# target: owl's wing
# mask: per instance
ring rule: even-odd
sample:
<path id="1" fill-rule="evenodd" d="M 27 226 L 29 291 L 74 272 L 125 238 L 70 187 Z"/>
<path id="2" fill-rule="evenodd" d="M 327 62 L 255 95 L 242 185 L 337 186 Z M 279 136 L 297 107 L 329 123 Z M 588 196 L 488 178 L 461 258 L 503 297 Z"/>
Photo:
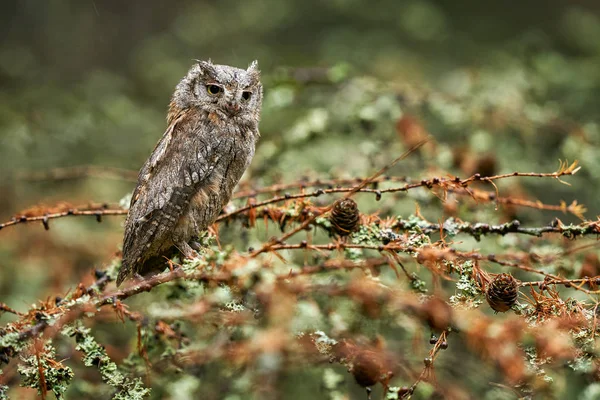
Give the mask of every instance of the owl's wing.
<path id="1" fill-rule="evenodd" d="M 117 280 L 117 286 L 134 270 L 134 266 L 152 254 L 144 254 L 151 248 L 156 249 L 170 237 L 179 219 L 186 210 L 189 203 L 194 195 L 212 173 L 220 155 L 220 143 L 210 139 L 211 132 L 207 125 L 197 120 L 191 121 L 184 115 L 173 121 L 140 171 L 137 186 L 133 193 L 126 224 L 123 246 L 123 261 Z"/>

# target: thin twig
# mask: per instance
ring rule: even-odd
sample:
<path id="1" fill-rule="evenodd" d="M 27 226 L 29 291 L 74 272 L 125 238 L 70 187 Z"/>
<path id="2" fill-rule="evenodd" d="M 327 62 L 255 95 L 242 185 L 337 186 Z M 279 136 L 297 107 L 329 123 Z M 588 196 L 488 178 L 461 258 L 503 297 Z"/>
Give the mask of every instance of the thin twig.
<path id="1" fill-rule="evenodd" d="M 370 177 L 355 187 L 343 197 L 345 198 L 349 198 L 355 193 L 365 188 L 372 180 L 377 178 L 398 163 L 406 158 L 415 151 L 426 143 L 429 140 L 424 140 L 412 147 L 387 165 L 382 168 Z M 257 250 L 252 252 L 251 256 L 254 257 L 268 250 L 271 245 L 285 240 L 309 226 L 313 220 L 317 218 L 317 215 L 310 217 L 296 228 L 278 238 L 274 238 Z M 324 213 L 328 212 L 333 208 L 333 204 L 332 204 L 325 208 Z"/>
<path id="2" fill-rule="evenodd" d="M 436 177 L 429 179 L 424 179 L 417 183 L 413 183 L 398 187 L 383 189 L 369 189 L 365 187 L 370 183 L 402 159 L 406 157 L 413 151 L 425 143 L 422 142 L 409 150 L 389 165 L 376 173 L 371 177 L 364 180 L 363 183 L 353 187 L 345 187 L 326 189 L 319 189 L 308 193 L 288 194 L 276 197 L 242 207 L 234 211 L 222 215 L 216 220 L 219 221 L 230 218 L 233 215 L 271 204 L 294 199 L 298 199 L 321 196 L 325 194 L 343 193 L 347 193 L 346 198 L 356 193 L 371 193 L 375 194 L 376 198 L 380 198 L 382 194 L 389 193 L 405 192 L 414 189 L 424 187 L 430 189 L 435 187 L 439 187 L 446 190 L 452 188 L 466 189 L 471 183 L 484 181 L 489 182 L 512 177 L 540 177 L 538 178 L 550 177 L 557 178 L 575 174 L 579 169 L 576 162 L 566 169 L 551 173 L 525 173 L 515 172 L 508 174 L 504 174 L 487 177 L 481 177 L 479 173 L 465 179 L 460 179 L 459 177 L 449 178 L 440 178 Z M 559 209 L 563 211 L 564 207 Z"/>
<path id="3" fill-rule="evenodd" d="M 233 198 L 238 199 L 257 196 L 263 194 L 270 194 L 292 189 L 303 190 L 307 188 L 322 187 L 329 189 L 338 188 L 353 184 L 360 183 L 368 178 L 335 178 L 333 179 L 301 180 L 299 182 L 275 184 L 273 185 L 260 188 L 250 189 L 244 189 L 234 194 Z M 411 178 L 398 176 L 384 176 L 371 180 L 371 184 L 376 185 L 385 182 L 409 182 Z"/>
<path id="4" fill-rule="evenodd" d="M 94 216 L 98 222 L 101 222 L 101 218 L 104 216 L 121 215 L 126 215 L 129 210 L 121 209 L 108 209 L 104 208 L 92 209 L 85 209 L 83 210 L 74 208 L 69 210 L 53 213 L 48 213 L 43 215 L 29 216 L 24 216 L 24 215 L 13 217 L 13 219 L 7 222 L 0 224 L 0 230 L 7 227 L 23 223 L 28 223 L 41 221 L 45 229 L 49 230 L 49 220 L 54 219 L 72 216 Z"/>

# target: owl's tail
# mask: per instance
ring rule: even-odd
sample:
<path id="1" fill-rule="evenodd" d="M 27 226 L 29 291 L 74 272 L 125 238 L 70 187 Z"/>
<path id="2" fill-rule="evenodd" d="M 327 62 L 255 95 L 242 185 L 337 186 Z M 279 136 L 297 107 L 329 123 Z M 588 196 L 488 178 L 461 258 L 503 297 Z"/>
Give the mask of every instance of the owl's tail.
<path id="1" fill-rule="evenodd" d="M 126 278 L 130 275 L 131 269 L 130 265 L 124 261 L 126 260 L 124 258 L 123 260 L 116 280 L 116 286 L 119 287 Z"/>

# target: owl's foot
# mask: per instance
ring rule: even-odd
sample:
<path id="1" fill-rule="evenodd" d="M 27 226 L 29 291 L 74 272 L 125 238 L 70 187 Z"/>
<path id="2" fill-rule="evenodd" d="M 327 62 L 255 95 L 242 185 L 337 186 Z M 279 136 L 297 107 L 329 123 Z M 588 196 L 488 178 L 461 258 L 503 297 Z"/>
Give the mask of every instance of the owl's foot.
<path id="1" fill-rule="evenodd" d="M 188 259 L 192 259 L 197 258 L 199 254 L 186 242 L 179 242 L 176 247 L 180 250 L 183 256 Z"/>

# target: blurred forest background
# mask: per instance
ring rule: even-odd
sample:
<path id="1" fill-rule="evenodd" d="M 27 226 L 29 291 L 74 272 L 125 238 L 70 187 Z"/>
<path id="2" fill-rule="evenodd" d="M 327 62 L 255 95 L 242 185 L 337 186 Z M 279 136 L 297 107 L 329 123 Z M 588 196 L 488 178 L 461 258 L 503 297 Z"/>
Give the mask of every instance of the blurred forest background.
<path id="1" fill-rule="evenodd" d="M 172 91 L 196 58 L 245 68 L 254 58 L 260 62 L 265 90 L 260 139 L 253 163 L 245 175 L 241 189 L 306 179 L 367 177 L 429 134 L 434 140 L 387 173 L 418 180 L 452 173 L 465 178 L 479 171 L 482 176 L 515 172 L 553 172 L 560 160 L 579 161 L 582 170 L 564 185 L 552 180 L 509 180 L 499 183 L 499 193 L 556 205 L 577 201 L 588 209 L 584 216 L 593 220 L 600 212 L 600 3 L 592 0 L 536 0 L 508 4 L 501 2 L 421 0 L 401 1 L 316 0 L 176 1 L 66 0 L 62 1 L 6 0 L 0 6 L 0 223 L 31 207 L 67 202 L 75 206 L 103 203 L 116 206 L 134 187 L 137 172 L 166 128 L 166 110 Z M 0 301 L 22 312 L 35 301 L 66 292 L 80 282 L 93 282 L 92 269 L 109 265 L 121 246 L 123 216 L 105 217 L 100 225 L 92 218 L 66 218 L 51 222 L 47 232 L 37 222 L 0 231 Z M 373 196 L 356 196 L 361 211 L 405 216 L 413 214 L 417 202 L 424 217 L 433 222 L 455 216 L 474 222 L 502 223 L 517 219 L 525 226 L 544 226 L 557 217 L 566 223 L 581 221 L 574 213 L 528 208 L 514 208 L 464 201 L 443 201 L 423 189 L 376 201 Z M 98 328 L 98 337 L 116 347 L 135 344 L 135 328 Z M 495 252 L 517 244 L 516 239 L 500 237 L 477 242 L 466 237 L 457 247 Z M 269 236 L 264 230 L 246 236 L 223 230 L 220 241 L 233 244 L 240 252 Z M 285 398 L 329 398 L 324 394 L 288 376 L 291 383 Z M 178 396 L 166 382 L 153 398 L 201 398 L 192 393 L 203 384 L 188 380 L 181 383 L 189 397 Z M 501 390 L 471 376 L 466 385 L 486 393 L 473 398 L 501 399 Z M 364 392 L 348 378 L 350 398 L 364 398 Z M 12 387 L 16 398 L 35 397 L 35 390 Z M 74 384 L 72 396 L 91 396 L 84 385 Z M 576 258 L 567 268 L 577 274 L 584 261 Z M 117 362 L 128 353 L 109 349 Z M 460 359 L 454 358 L 447 368 L 462 368 Z M 589 250 L 587 260 L 597 260 L 598 251 Z M 0 320 L 3 325 L 15 317 L 3 313 Z M 477 372 L 477 363 L 464 365 L 472 373 Z M 530 249 L 539 244 L 533 240 L 520 248 Z M 79 166 L 92 166 L 78 176 Z M 204 398 L 221 398 L 216 391 Z M 573 389 L 565 382 L 560 390 Z M 430 398 L 423 392 L 416 398 Z"/>

